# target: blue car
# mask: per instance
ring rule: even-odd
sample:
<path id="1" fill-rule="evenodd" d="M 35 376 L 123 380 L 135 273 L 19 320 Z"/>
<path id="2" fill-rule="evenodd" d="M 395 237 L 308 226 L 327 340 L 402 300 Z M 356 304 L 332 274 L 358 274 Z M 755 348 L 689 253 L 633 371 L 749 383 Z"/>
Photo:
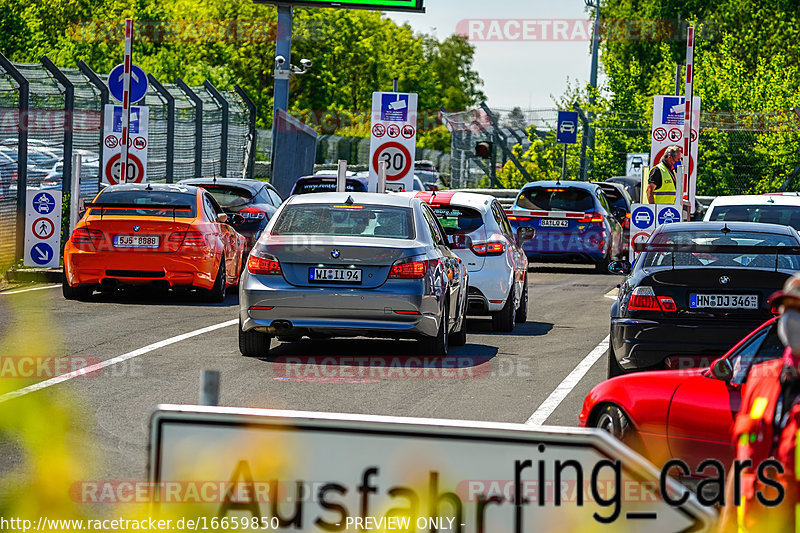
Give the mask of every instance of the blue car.
<path id="1" fill-rule="evenodd" d="M 524 242 L 523 249 L 530 262 L 564 262 L 594 264 L 599 271 L 606 272 L 610 261 L 621 258 L 624 254 L 623 229 L 613 214 L 607 198 L 601 187 L 594 183 L 578 182 L 540 181 L 526 184 L 520 191 L 511 210 L 507 211 L 508 219 L 515 231 L 522 227 L 532 227 L 535 231 L 535 238 Z"/>

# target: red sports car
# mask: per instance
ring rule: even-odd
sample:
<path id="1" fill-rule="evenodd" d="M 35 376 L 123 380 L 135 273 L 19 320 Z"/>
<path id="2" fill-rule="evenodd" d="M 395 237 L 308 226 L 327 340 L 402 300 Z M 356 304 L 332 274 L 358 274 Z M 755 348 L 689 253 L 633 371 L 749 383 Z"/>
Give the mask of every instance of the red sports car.
<path id="1" fill-rule="evenodd" d="M 749 369 L 755 364 L 782 356 L 784 347 L 777 335 L 777 319 L 773 317 L 747 336 L 722 357 L 708 367 L 679 370 L 643 372 L 616 377 L 600 383 L 591 390 L 585 400 L 579 418 L 582 427 L 596 427 L 607 430 L 649 459 L 659 467 L 672 458 L 684 460 L 695 474 L 698 464 L 705 459 L 716 459 L 729 467 L 734 457 L 731 433 L 733 422 L 740 408 Z"/>

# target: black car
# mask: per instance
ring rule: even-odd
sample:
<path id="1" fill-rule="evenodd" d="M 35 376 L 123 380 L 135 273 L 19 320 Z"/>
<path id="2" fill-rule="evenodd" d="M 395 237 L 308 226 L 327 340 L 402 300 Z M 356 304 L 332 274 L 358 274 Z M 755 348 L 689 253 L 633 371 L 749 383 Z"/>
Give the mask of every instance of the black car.
<path id="1" fill-rule="evenodd" d="M 739 341 L 744 333 L 753 330 L 773 315 L 768 297 L 781 288 L 785 280 L 800 269 L 800 235 L 792 227 L 746 222 L 687 222 L 665 224 L 658 228 L 643 248 L 632 269 L 627 261 L 614 262 L 609 267 L 610 272 L 628 274 L 611 309 L 610 342 L 608 364 L 608 377 L 638 370 L 687 368 L 694 367 L 704 359 L 719 357 Z"/>
<path id="2" fill-rule="evenodd" d="M 202 187 L 210 192 L 227 214 L 239 213 L 245 220 L 239 224 L 232 224 L 235 230 L 244 236 L 247 240 L 244 252 L 249 252 L 272 216 L 283 201 L 276 189 L 269 183 L 257 180 L 232 178 L 198 178 L 183 180 L 179 183 Z"/>
<path id="3" fill-rule="evenodd" d="M 318 175 L 308 176 L 298 178 L 289 195 L 304 194 L 322 192 L 332 192 L 336 191 L 337 175 L 316 174 Z M 361 177 L 347 177 L 345 187 L 347 192 L 368 192 L 368 179 Z"/>
<path id="4" fill-rule="evenodd" d="M 630 226 L 631 206 L 633 202 L 628 192 L 622 184 L 610 182 L 597 182 L 597 184 L 603 191 L 608 201 L 613 215 L 618 221 L 623 229 L 623 250 L 627 252 L 630 239 Z"/>

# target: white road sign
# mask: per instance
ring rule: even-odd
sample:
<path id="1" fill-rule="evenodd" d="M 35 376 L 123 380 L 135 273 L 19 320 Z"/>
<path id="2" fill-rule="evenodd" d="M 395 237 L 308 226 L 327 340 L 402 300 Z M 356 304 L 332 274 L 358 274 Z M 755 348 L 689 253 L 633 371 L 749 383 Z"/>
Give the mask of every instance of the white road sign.
<path id="1" fill-rule="evenodd" d="M 626 170 L 626 176 L 632 176 L 641 177 L 643 168 L 648 165 L 649 154 L 645 153 L 627 153 Z"/>
<path id="2" fill-rule="evenodd" d="M 26 190 L 26 212 L 24 262 L 24 266 L 56 268 L 60 266 L 61 219 L 62 209 L 62 192 L 55 190 Z"/>
<path id="3" fill-rule="evenodd" d="M 654 106 L 651 130 L 650 168 L 655 167 L 661 160 L 667 148 L 672 145 L 677 145 L 683 147 L 683 131 L 685 111 L 685 98 L 680 96 L 658 95 L 654 97 Z M 698 149 L 697 137 L 700 125 L 700 111 L 701 101 L 700 97 L 693 97 L 692 102 L 692 142 L 689 163 L 690 168 L 689 191 L 690 202 L 694 201 L 696 188 Z M 681 194 L 676 194 L 676 204 L 680 203 Z M 676 189 L 681 192 L 682 182 L 675 185 Z"/>
<path id="4" fill-rule="evenodd" d="M 657 225 L 657 205 L 653 204 L 648 204 L 634 203 L 631 207 L 631 223 L 629 249 L 629 259 L 632 264 L 639 255 L 634 250 L 635 243 L 644 243 L 649 239 Z"/>
<path id="5" fill-rule="evenodd" d="M 416 139 L 417 111 L 417 93 L 388 93 L 374 92 L 373 97 L 369 168 L 369 192 L 375 192 L 377 187 L 379 162 L 384 161 L 387 167 L 386 176 L 387 189 L 397 189 L 412 190 Z"/>
<path id="6" fill-rule="evenodd" d="M 130 119 L 128 148 L 127 183 L 133 183 L 146 182 L 149 115 L 149 108 L 145 106 L 132 106 L 130 112 Z M 123 111 L 122 106 L 107 104 L 105 110 L 103 149 L 102 183 L 115 184 L 119 182 L 120 175 L 121 157 L 122 119 Z"/>
<path id="7" fill-rule="evenodd" d="M 155 489 L 156 508 L 175 516 L 196 516 L 220 520 L 265 524 L 273 531 L 392 531 L 473 533 L 484 532 L 581 531 L 640 531 L 649 533 L 710 530 L 715 515 L 698 505 L 691 493 L 664 475 L 663 480 L 668 502 L 659 488 L 663 475 L 645 460 L 602 430 L 459 421 L 214 407 L 161 406 L 151 419 L 149 479 Z M 679 505 L 675 498 L 687 494 L 687 501 Z"/>

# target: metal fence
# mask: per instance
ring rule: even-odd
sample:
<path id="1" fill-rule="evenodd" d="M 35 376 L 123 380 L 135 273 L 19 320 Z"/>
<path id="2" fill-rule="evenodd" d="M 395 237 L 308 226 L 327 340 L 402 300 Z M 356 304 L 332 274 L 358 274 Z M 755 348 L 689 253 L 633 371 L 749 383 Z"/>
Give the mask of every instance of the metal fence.
<path id="1" fill-rule="evenodd" d="M 336 164 L 339 159 L 347 160 L 349 165 L 368 165 L 370 138 L 349 137 L 330 134 L 325 134 L 317 136 L 316 155 L 316 164 L 321 165 Z M 449 174 L 451 170 L 451 157 L 449 153 L 436 150 L 425 149 L 417 147 L 415 160 L 430 160 L 441 174 Z M 258 130 L 258 139 L 256 160 L 265 161 L 270 161 L 271 140 L 272 132 L 268 130 Z"/>
<path id="2" fill-rule="evenodd" d="M 744 113 L 702 111 L 699 137 L 697 190 L 699 195 L 715 196 L 719 195 L 757 193 L 800 189 L 800 108 L 772 112 Z M 601 180 L 625 174 L 627 153 L 649 153 L 651 112 L 606 112 L 597 114 L 594 124 L 596 130 L 595 151 L 588 150 L 585 157 L 588 180 Z M 452 180 L 458 187 L 471 187 L 490 183 L 488 164 L 475 156 L 475 144 L 480 141 L 498 142 L 486 113 L 479 109 L 465 112 L 445 114 L 445 121 L 452 134 Z M 537 167 L 543 172 L 561 172 L 561 152 L 551 151 L 550 161 L 528 151 L 536 135 L 540 138 L 535 151 L 543 153 L 553 149 L 558 109 L 536 109 L 523 111 L 512 124 L 509 110 L 492 109 L 492 114 L 498 118 L 509 144 L 514 146 L 522 161 L 537 159 Z M 579 176 L 581 164 L 580 143 L 567 148 L 567 175 L 573 180 Z M 524 124 L 524 142 L 519 142 L 512 133 L 521 131 Z M 534 175 L 531 179 L 547 179 L 553 176 Z"/>
<path id="3" fill-rule="evenodd" d="M 58 68 L 44 56 L 41 64 L 14 64 L 0 54 L 0 266 L 5 266 L 20 258 L 22 253 L 21 216 L 25 189 L 56 189 L 68 194 L 72 175 L 72 159 L 79 154 L 81 158 L 80 190 L 82 199 L 90 199 L 99 191 L 102 180 L 103 109 L 110 102 L 106 75 L 99 75 L 83 62 L 73 69 Z M 255 105 L 237 85 L 234 92 L 221 92 L 208 82 L 198 87 L 188 87 L 179 80 L 174 83 L 163 83 L 149 75 L 150 84 L 142 105 L 149 106 L 149 124 L 147 176 L 150 181 L 172 183 L 184 178 L 201 177 L 252 177 L 256 141 Z M 27 161 L 26 165 L 18 165 L 22 155 Z"/>

